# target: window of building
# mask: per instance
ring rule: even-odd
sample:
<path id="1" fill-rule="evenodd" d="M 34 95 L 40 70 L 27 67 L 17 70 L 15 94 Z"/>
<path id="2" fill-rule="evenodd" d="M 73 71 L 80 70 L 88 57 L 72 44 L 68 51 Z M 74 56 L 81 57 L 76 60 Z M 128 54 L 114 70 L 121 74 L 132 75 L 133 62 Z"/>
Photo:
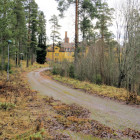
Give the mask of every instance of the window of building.
<path id="1" fill-rule="evenodd" d="M 59 56 L 59 53 L 55 53 L 55 56 Z"/>

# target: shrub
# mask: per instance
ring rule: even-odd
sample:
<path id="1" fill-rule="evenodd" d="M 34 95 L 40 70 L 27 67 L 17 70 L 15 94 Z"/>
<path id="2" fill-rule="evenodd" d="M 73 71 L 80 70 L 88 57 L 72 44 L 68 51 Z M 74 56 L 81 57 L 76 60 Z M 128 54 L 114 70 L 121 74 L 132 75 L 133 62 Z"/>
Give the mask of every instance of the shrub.
<path id="1" fill-rule="evenodd" d="M 54 65 L 52 70 L 52 74 L 55 75 L 59 74 L 59 69 Z"/>
<path id="2" fill-rule="evenodd" d="M 8 63 L 5 63 L 4 66 L 3 70 L 6 71 L 7 71 L 7 69 Z M 12 65 L 10 63 L 9 68 L 9 72 L 11 69 Z M 2 70 L 2 66 L 0 64 L 0 70 Z"/>
<path id="3" fill-rule="evenodd" d="M 69 68 L 69 75 L 71 78 L 75 78 L 74 67 L 74 65 L 72 63 Z"/>
<path id="4" fill-rule="evenodd" d="M 101 74 L 100 76 L 99 73 L 96 77 L 96 84 L 102 84 Z"/>
<path id="5" fill-rule="evenodd" d="M 14 108 L 15 106 L 15 104 L 9 103 L 0 103 L 0 109 L 5 110 L 10 110 Z"/>
<path id="6" fill-rule="evenodd" d="M 5 71 L 7 71 L 8 63 L 5 63 L 4 68 Z M 9 64 L 9 72 L 11 69 L 11 64 Z"/>
<path id="7" fill-rule="evenodd" d="M 91 83 L 92 82 L 96 84 L 100 84 L 98 85 L 102 84 L 101 75 L 97 74 L 98 75 L 94 75 L 91 79 Z"/>
<path id="8" fill-rule="evenodd" d="M 43 129 L 39 132 L 35 133 L 32 135 L 30 135 L 30 140 L 42 140 L 43 138 L 43 137 L 45 130 Z"/>

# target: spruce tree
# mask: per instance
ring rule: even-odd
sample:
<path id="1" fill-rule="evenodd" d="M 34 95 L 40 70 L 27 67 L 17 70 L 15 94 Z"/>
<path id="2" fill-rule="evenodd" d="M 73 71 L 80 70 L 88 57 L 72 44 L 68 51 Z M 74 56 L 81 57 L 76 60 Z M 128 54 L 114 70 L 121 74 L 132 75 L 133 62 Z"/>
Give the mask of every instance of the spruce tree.
<path id="1" fill-rule="evenodd" d="M 37 24 L 38 20 L 37 22 L 38 11 L 38 7 L 35 1 L 33 0 L 31 2 L 31 16 L 30 14 L 31 18 L 31 27 L 30 25 L 31 31 L 31 45 L 30 43 L 31 47 L 30 45 L 31 57 L 31 64 L 33 65 L 35 58 L 37 43 L 37 35 L 36 37 L 37 31 Z"/>
<path id="2" fill-rule="evenodd" d="M 38 27 L 38 34 L 39 32 L 38 37 L 38 41 L 37 56 L 37 60 L 36 58 L 37 63 L 42 64 L 44 64 L 46 60 L 46 22 L 44 14 L 42 11 L 39 11 L 38 17 L 39 17 L 38 21 L 39 20 L 38 24 L 39 22 Z"/>
<path id="3" fill-rule="evenodd" d="M 12 37 L 12 30 L 11 25 L 13 17 L 12 11 L 13 7 L 13 1 L 11 0 L 0 0 L 0 43 L 1 59 L 1 67 L 2 71 L 4 69 L 5 61 L 7 54 L 7 47 L 8 45 L 7 40 L 11 39 Z"/>
<path id="4" fill-rule="evenodd" d="M 13 28 L 14 32 L 13 34 L 15 45 L 16 62 L 16 66 L 19 65 L 20 65 L 21 53 L 23 53 L 23 44 L 24 44 L 23 42 L 26 36 L 26 24 L 24 6 L 23 4 L 24 0 L 14 0 L 14 7 L 13 14 L 14 12 Z"/>

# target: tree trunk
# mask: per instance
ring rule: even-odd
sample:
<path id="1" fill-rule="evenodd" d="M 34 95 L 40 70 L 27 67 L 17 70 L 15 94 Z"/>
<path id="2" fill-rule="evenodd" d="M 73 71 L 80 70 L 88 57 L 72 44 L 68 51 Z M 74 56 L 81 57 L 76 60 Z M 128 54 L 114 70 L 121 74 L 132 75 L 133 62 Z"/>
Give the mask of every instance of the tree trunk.
<path id="1" fill-rule="evenodd" d="M 18 62 L 18 55 L 16 50 L 15 55 L 15 62 L 17 68 Z"/>
<path id="2" fill-rule="evenodd" d="M 100 70 L 101 74 L 102 83 L 105 84 L 105 80 L 104 71 L 104 44 L 105 46 L 104 41 L 104 33 L 102 32 L 101 45 L 101 61 L 100 64 L 101 62 L 100 67 L 101 72 Z"/>
<path id="3" fill-rule="evenodd" d="M 18 59 L 18 64 L 20 67 L 20 57 L 21 49 L 20 38 L 19 40 L 19 46 Z"/>
<path id="4" fill-rule="evenodd" d="M 34 52 L 33 47 L 32 45 L 31 54 L 31 65 L 33 65 L 34 61 L 34 54 L 33 56 Z"/>
<path id="5" fill-rule="evenodd" d="M 76 0 L 75 9 L 75 64 L 77 62 L 78 56 L 78 19 L 79 15 L 78 12 L 78 8 L 79 0 Z"/>
<path id="6" fill-rule="evenodd" d="M 5 50 L 3 45 L 2 47 L 2 60 L 1 64 L 2 70 L 4 70 L 4 66 L 5 62 L 4 54 Z"/>
<path id="7" fill-rule="evenodd" d="M 30 4 L 30 0 L 29 1 L 29 11 L 28 15 L 29 17 L 28 30 L 28 40 L 27 53 L 27 57 L 26 60 L 27 58 L 26 67 L 29 67 L 29 54 L 30 40 L 30 11 L 31 13 Z"/>

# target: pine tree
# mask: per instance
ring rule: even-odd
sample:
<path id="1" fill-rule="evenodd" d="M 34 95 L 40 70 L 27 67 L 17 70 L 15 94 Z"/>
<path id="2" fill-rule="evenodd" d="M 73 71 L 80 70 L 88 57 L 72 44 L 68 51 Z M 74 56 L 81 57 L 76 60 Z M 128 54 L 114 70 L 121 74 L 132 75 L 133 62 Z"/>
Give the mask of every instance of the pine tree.
<path id="1" fill-rule="evenodd" d="M 14 41 L 16 46 L 15 51 L 16 57 L 15 61 L 16 59 L 16 66 L 19 65 L 20 65 L 21 53 L 23 53 L 23 43 L 24 45 L 23 41 L 26 36 L 26 26 L 25 15 L 24 6 L 23 4 L 24 0 L 14 0 L 14 11 L 13 9 L 14 16 L 15 21 L 14 19 L 13 21 L 13 26 L 14 34 L 13 32 Z"/>
<path id="2" fill-rule="evenodd" d="M 55 43 L 59 43 L 57 42 L 61 39 L 60 36 L 59 30 L 61 27 L 58 22 L 58 19 L 56 15 L 53 15 L 50 20 L 49 20 L 52 25 L 51 27 L 52 31 L 51 34 L 51 38 L 53 42 L 53 50 L 54 52 L 54 47 Z"/>
<path id="3" fill-rule="evenodd" d="M 87 38 L 90 34 L 91 32 L 89 31 L 93 29 L 92 19 L 93 20 L 96 16 L 97 18 L 97 11 L 95 5 L 97 3 L 95 3 L 90 0 L 83 0 L 80 7 L 82 8 L 79 9 L 80 21 L 80 29 L 82 33 L 83 41 L 87 40 Z"/>
<path id="4" fill-rule="evenodd" d="M 38 33 L 39 33 L 38 38 L 39 42 L 38 42 L 37 57 L 36 61 L 41 64 L 44 64 L 46 60 L 46 22 L 44 14 L 42 11 L 39 11 L 39 15 L 38 13 L 39 18 Z"/>
<path id="5" fill-rule="evenodd" d="M 26 0 L 25 3 L 25 8 L 26 18 L 28 33 L 28 40 L 26 54 L 27 63 L 26 64 L 27 68 L 29 65 L 29 61 L 31 58 L 31 64 L 33 64 L 34 60 L 35 52 L 36 54 L 37 40 L 37 35 L 36 37 L 37 31 L 37 19 L 38 7 L 35 1 L 36 0 Z"/>
<path id="6" fill-rule="evenodd" d="M 98 20 L 96 24 L 96 29 L 99 29 L 101 42 L 100 51 L 101 49 L 100 54 L 101 52 L 100 57 L 101 55 L 100 60 L 100 70 L 102 81 L 102 83 L 105 83 L 104 67 L 104 56 L 105 48 L 104 50 L 105 42 L 106 40 L 111 37 L 111 35 L 108 29 L 108 27 L 112 25 L 111 21 L 112 19 L 112 15 L 113 9 L 111 8 L 109 8 L 108 4 L 105 2 L 100 1 L 96 3 L 98 8 L 97 11 L 98 9 Z"/>
<path id="7" fill-rule="evenodd" d="M 11 39 L 12 35 L 12 31 L 11 26 L 13 16 L 12 15 L 13 1 L 11 0 L 0 0 L 0 41 L 1 57 L 1 67 L 2 71 L 4 69 L 5 61 L 7 53 L 7 47 L 8 45 L 7 40 Z"/>
<path id="8" fill-rule="evenodd" d="M 37 35 L 36 37 L 37 31 L 37 21 L 38 23 L 37 19 L 38 11 L 38 7 L 34 0 L 32 0 L 31 3 L 31 27 L 30 25 L 31 31 L 31 62 L 32 66 L 35 59 L 36 50 L 37 44 Z"/>

